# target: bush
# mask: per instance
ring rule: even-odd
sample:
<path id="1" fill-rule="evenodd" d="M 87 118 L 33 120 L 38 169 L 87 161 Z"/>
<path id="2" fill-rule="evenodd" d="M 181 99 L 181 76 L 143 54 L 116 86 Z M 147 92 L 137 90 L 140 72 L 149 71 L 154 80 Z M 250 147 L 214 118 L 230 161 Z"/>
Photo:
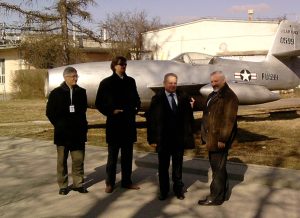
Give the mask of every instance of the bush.
<path id="1" fill-rule="evenodd" d="M 45 79 L 47 74 L 47 70 L 45 69 L 35 69 L 31 70 L 17 70 L 13 76 L 12 83 L 12 85 L 15 91 L 14 97 L 16 98 L 25 99 L 40 98 L 44 98 L 44 87 Z"/>

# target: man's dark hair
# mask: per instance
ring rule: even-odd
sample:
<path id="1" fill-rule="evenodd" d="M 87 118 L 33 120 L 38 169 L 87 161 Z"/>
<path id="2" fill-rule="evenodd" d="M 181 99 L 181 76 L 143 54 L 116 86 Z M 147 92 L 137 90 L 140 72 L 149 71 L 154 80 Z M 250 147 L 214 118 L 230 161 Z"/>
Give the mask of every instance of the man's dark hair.
<path id="1" fill-rule="evenodd" d="M 116 56 L 116 57 L 112 59 L 111 65 L 111 69 L 114 73 L 115 71 L 115 66 L 118 65 L 127 64 L 127 59 L 125 57 L 121 56 Z"/>

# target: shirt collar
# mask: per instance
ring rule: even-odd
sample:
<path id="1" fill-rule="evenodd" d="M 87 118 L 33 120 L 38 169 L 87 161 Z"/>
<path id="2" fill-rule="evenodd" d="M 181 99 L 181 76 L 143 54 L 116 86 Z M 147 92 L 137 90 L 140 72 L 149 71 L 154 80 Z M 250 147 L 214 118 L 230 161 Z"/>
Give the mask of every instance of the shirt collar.
<path id="1" fill-rule="evenodd" d="M 165 90 L 165 92 L 166 96 L 170 96 L 171 93 Z M 175 91 L 174 93 L 173 91 L 173 95 L 174 97 L 177 96 Z"/>

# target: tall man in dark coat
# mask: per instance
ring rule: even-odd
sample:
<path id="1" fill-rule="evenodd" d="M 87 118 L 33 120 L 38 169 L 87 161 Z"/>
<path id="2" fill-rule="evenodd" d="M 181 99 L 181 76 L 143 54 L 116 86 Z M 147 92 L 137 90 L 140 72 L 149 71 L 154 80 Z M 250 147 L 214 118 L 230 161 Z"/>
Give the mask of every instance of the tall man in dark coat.
<path id="1" fill-rule="evenodd" d="M 160 192 L 159 199 L 164 200 L 167 198 L 170 187 L 169 180 L 169 174 L 170 158 L 172 158 L 172 169 L 173 191 L 177 198 L 181 200 L 184 199 L 184 184 L 182 180 L 182 169 L 184 148 L 194 148 L 193 127 L 193 112 L 192 110 L 194 99 L 177 90 L 177 74 L 169 73 L 164 76 L 164 89 L 157 93 L 152 99 L 149 111 L 147 113 L 147 125 L 148 141 L 151 146 L 156 148 L 158 153 L 159 169 L 159 180 Z"/>
<path id="2" fill-rule="evenodd" d="M 226 166 L 227 161 L 228 151 L 233 141 L 237 131 L 237 121 L 238 99 L 234 92 L 231 90 L 226 82 L 224 74 L 220 71 L 211 72 L 211 84 L 213 88 L 213 92 L 208 97 L 205 108 L 203 112 L 203 118 L 201 133 L 202 138 L 209 152 L 209 159 L 212 171 L 212 181 L 210 187 L 210 195 L 203 200 L 199 200 L 198 204 L 203 205 L 219 205 L 223 203 L 226 197 L 226 193 L 228 189 L 228 182 Z"/>
<path id="3" fill-rule="evenodd" d="M 114 73 L 109 77 L 105 78 L 100 84 L 98 90 L 95 104 L 98 110 L 107 117 L 106 126 L 106 140 L 108 144 L 108 156 L 106 170 L 107 175 L 105 192 L 110 193 L 113 191 L 116 178 L 116 168 L 119 150 L 121 150 L 121 171 L 122 179 L 121 183 L 122 187 L 129 189 L 139 189 L 139 187 L 133 184 L 131 179 L 132 169 L 133 148 L 133 144 L 137 139 L 135 117 L 139 109 L 141 104 L 135 81 L 132 77 L 127 76 L 126 72 L 127 60 L 123 56 L 118 56 L 111 61 L 111 69 Z"/>
<path id="4" fill-rule="evenodd" d="M 67 160 L 69 152 L 72 158 L 72 170 L 73 184 L 72 189 L 81 193 L 87 193 L 88 191 L 83 187 L 84 177 L 84 167 L 85 145 L 87 138 L 87 120 L 86 118 L 87 102 L 86 90 L 78 86 L 77 83 L 78 77 L 76 69 L 72 67 L 66 67 L 63 73 L 64 82 L 50 93 L 46 109 L 46 115 L 54 127 L 54 142 L 57 146 L 57 181 L 60 189 L 59 194 L 64 195 L 68 194 L 68 171 Z"/>

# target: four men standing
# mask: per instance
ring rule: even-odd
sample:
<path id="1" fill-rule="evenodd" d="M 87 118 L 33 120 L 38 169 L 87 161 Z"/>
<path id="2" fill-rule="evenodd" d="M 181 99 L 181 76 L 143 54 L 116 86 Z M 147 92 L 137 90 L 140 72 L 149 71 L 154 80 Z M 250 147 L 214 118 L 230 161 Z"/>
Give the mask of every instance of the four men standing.
<path id="1" fill-rule="evenodd" d="M 181 200 L 185 198 L 184 193 L 184 185 L 182 178 L 183 153 L 185 148 L 194 148 L 193 127 L 193 108 L 194 100 L 177 89 L 177 74 L 169 73 L 164 76 L 164 89 L 153 96 L 147 116 L 147 139 L 150 145 L 156 148 L 158 155 L 159 186 L 160 190 L 159 200 L 163 200 L 167 198 L 170 187 L 169 174 L 170 159 L 172 158 L 172 170 L 173 190 L 176 197 Z M 122 187 L 129 189 L 140 189 L 137 185 L 133 184 L 131 178 L 132 170 L 133 144 L 137 139 L 135 117 L 141 104 L 136 85 L 135 80 L 126 74 L 127 59 L 118 55 L 111 63 L 112 76 L 106 78 L 100 83 L 95 104 L 98 110 L 107 117 L 106 126 L 106 140 L 108 144 L 108 155 L 106 169 L 106 193 L 113 192 L 116 179 L 116 169 L 119 150 L 121 150 L 121 163 Z M 85 142 L 87 138 L 87 122 L 86 118 L 87 102 L 86 90 L 77 85 L 77 71 L 72 67 L 66 67 L 63 73 L 64 82 L 50 93 L 46 110 L 46 115 L 54 126 L 54 142 L 57 146 L 57 180 L 59 187 L 59 194 L 64 195 L 68 194 L 68 174 L 67 159 L 70 151 L 72 160 L 73 190 L 83 193 L 89 192 L 83 187 Z M 237 127 L 238 98 L 226 83 L 224 74 L 220 71 L 211 73 L 211 84 L 214 90 L 208 97 L 204 110 L 201 131 L 201 137 L 209 152 L 209 159 L 212 170 L 213 179 L 210 188 L 210 195 L 197 203 L 201 205 L 218 205 L 224 202 L 228 184 L 226 166 L 228 151 L 236 134 Z"/>

